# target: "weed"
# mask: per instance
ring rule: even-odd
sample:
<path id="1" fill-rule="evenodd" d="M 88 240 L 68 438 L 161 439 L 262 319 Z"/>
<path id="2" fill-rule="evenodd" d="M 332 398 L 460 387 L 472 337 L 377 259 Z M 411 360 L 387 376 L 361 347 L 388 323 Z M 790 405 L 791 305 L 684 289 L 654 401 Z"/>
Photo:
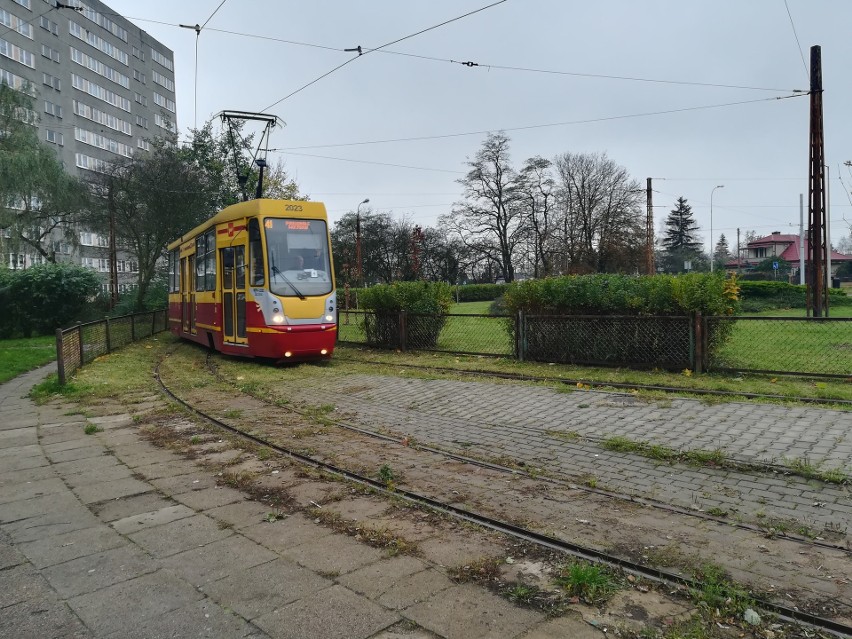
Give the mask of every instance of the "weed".
<path id="1" fill-rule="evenodd" d="M 568 441 L 577 441 L 580 437 L 579 433 L 572 431 L 562 431 L 550 430 L 545 433 L 551 437 Z"/>
<path id="2" fill-rule="evenodd" d="M 485 583 L 498 580 L 500 575 L 500 570 L 501 560 L 493 557 L 484 557 L 470 563 L 448 569 L 448 575 L 458 583 L 478 582 Z"/>
<path id="3" fill-rule="evenodd" d="M 660 461 L 669 462 L 684 462 L 697 465 L 711 465 L 722 466 L 729 462 L 727 457 L 721 449 L 707 450 L 700 449 L 681 451 L 662 445 L 643 442 L 638 442 L 622 436 L 615 436 L 604 440 L 601 444 L 603 448 L 618 452 L 629 452 Z"/>
<path id="4" fill-rule="evenodd" d="M 263 461 L 267 460 L 273 456 L 273 452 L 270 448 L 266 447 L 260 447 L 257 452 L 257 456 L 258 460 Z"/>
<path id="5" fill-rule="evenodd" d="M 73 397 L 77 397 L 82 394 L 82 389 L 76 382 L 70 381 L 63 385 L 59 383 L 58 375 L 54 374 L 50 374 L 41 382 L 32 387 L 28 396 L 38 404 L 43 404 L 52 397 L 58 395 L 68 398 Z"/>
<path id="6" fill-rule="evenodd" d="M 537 586 L 533 586 L 524 584 L 513 584 L 500 592 L 512 602 L 528 606 L 532 604 L 536 597 L 540 594 L 540 590 Z"/>
<path id="7" fill-rule="evenodd" d="M 385 464 L 381 466 L 378 472 L 378 476 L 381 481 L 389 488 L 391 488 L 397 478 L 395 474 L 389 465 Z"/>
<path id="8" fill-rule="evenodd" d="M 190 444 L 196 445 L 200 443 L 201 441 L 201 437 L 197 435 L 193 435 L 190 440 Z"/>
<path id="9" fill-rule="evenodd" d="M 237 419 L 241 417 L 244 412 L 240 409 L 231 409 L 223 413 L 223 417 L 230 419 Z"/>
<path id="10" fill-rule="evenodd" d="M 593 489 L 597 488 L 598 484 L 598 479 L 593 476 L 589 476 L 584 479 L 583 483 L 588 487 Z"/>
<path id="11" fill-rule="evenodd" d="M 85 434 L 88 435 L 94 434 L 102 430 L 96 424 L 90 423 L 85 426 L 84 431 Z"/>
<path id="12" fill-rule="evenodd" d="M 603 603 L 621 588 L 618 577 L 610 570 L 600 565 L 577 561 L 564 566 L 556 580 L 557 584 L 564 588 L 570 595 L 576 596 L 590 604 L 596 604 Z"/>
<path id="13" fill-rule="evenodd" d="M 822 469 L 823 462 L 812 463 L 808 458 L 785 458 L 782 459 L 783 464 L 791 471 L 796 474 L 807 479 L 816 479 L 827 483 L 842 484 L 849 484 L 850 478 L 842 468 Z"/>
<path id="14" fill-rule="evenodd" d="M 706 510 L 709 515 L 717 517 L 725 517 L 728 515 L 728 511 L 726 511 L 719 507 L 712 507 Z"/>
<path id="15" fill-rule="evenodd" d="M 705 609 L 724 611 L 730 614 L 741 614 L 745 609 L 754 606 L 753 599 L 745 589 L 729 580 L 722 568 L 713 564 L 705 564 L 695 571 L 693 576 L 700 583 L 699 587 L 690 590 L 690 597 Z"/>

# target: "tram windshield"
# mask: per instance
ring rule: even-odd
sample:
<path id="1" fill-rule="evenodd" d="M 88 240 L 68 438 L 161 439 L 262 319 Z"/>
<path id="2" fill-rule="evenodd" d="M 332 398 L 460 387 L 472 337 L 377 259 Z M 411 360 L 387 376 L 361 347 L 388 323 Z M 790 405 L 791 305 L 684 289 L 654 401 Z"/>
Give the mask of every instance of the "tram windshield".
<path id="1" fill-rule="evenodd" d="M 268 254 L 271 292 L 277 295 L 301 297 L 328 294 L 332 289 L 332 279 L 329 258 L 326 221 L 320 220 L 267 218 L 264 222 Z"/>

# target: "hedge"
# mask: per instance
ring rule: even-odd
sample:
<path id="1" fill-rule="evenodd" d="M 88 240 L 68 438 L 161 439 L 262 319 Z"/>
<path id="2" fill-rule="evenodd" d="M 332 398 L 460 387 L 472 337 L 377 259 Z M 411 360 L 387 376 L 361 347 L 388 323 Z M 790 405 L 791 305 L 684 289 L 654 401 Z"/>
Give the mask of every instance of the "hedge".
<path id="1" fill-rule="evenodd" d="M 393 348 L 399 346 L 399 320 L 401 310 L 410 314 L 407 319 L 407 332 L 410 339 L 422 347 L 432 347 L 436 345 L 439 334 L 446 320 L 445 316 L 452 304 L 452 293 L 449 285 L 442 282 L 400 282 L 384 285 L 378 285 L 359 291 L 359 304 L 362 309 L 372 312 L 364 316 L 364 329 L 367 343 L 372 345 Z"/>
<path id="2" fill-rule="evenodd" d="M 740 281 L 741 296 L 743 301 L 742 308 L 745 312 L 751 312 L 787 308 L 804 308 L 806 304 L 806 286 L 777 281 Z M 829 306 L 852 306 L 852 297 L 849 297 L 843 289 L 829 289 Z"/>

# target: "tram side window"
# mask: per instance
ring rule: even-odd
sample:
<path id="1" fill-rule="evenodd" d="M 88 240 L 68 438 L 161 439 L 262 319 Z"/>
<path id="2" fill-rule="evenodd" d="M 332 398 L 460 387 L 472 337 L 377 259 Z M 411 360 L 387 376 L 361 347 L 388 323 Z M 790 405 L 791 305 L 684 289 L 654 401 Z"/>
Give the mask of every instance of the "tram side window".
<path id="1" fill-rule="evenodd" d="M 175 249 L 169 253 L 169 292 L 174 293 L 179 291 L 179 266 L 180 262 L 179 255 L 179 250 Z"/>
<path id="2" fill-rule="evenodd" d="M 206 290 L 211 291 L 216 289 L 216 233 L 215 228 L 210 230 L 205 234 L 206 238 L 206 253 L 205 257 L 206 285 Z"/>
<path id="3" fill-rule="evenodd" d="M 260 227 L 257 218 L 250 219 L 248 229 L 249 233 L 251 274 L 251 286 L 262 286 L 265 284 L 264 271 L 264 259 L 261 240 Z"/>
<path id="4" fill-rule="evenodd" d="M 205 265 L 206 243 L 206 235 L 201 235 L 196 238 L 196 254 L 195 258 L 196 272 L 196 291 L 205 291 Z"/>

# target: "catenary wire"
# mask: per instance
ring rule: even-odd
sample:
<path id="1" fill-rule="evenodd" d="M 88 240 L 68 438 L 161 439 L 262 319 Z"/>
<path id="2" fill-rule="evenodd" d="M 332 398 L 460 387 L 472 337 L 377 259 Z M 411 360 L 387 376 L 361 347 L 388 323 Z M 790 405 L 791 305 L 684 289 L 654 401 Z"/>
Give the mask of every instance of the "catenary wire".
<path id="1" fill-rule="evenodd" d="M 741 101 L 687 107 L 640 113 L 627 114 L 569 121 L 512 127 L 497 127 L 490 129 L 444 134 L 398 138 L 391 138 L 343 143 L 284 147 L 275 150 L 288 152 L 297 150 L 344 147 L 359 146 L 403 142 L 422 141 L 453 138 L 487 134 L 496 131 L 511 132 L 555 127 L 597 123 L 635 118 L 646 117 L 737 106 L 797 97 L 808 94 L 791 94 L 786 96 L 763 98 Z"/>
<path id="2" fill-rule="evenodd" d="M 359 46 L 357 48 L 358 55 L 338 65 L 306 84 L 261 110 L 261 112 L 267 111 L 300 92 L 325 78 L 366 54 L 377 51 L 438 28 L 506 2 L 508 0 L 496 0 L 498 1 L 485 6 L 413 33 L 391 41 L 376 48 L 365 51 Z"/>
<path id="3" fill-rule="evenodd" d="M 32 24 L 36 20 L 46 15 L 57 8 L 56 6 L 49 6 L 48 9 L 41 13 L 42 14 L 35 15 L 31 18 L 27 20 L 22 20 L 17 16 L 13 16 L 19 20 L 18 26 L 25 24 Z M 0 36 L 4 36 L 9 33 L 14 31 L 17 32 L 17 25 L 12 27 L 8 27 L 0 33 Z"/>
<path id="4" fill-rule="evenodd" d="M 201 26 L 202 31 L 210 21 L 222 7 L 227 1 L 228 0 L 222 0 L 215 10 L 213 12 L 208 18 Z"/>
<path id="5" fill-rule="evenodd" d="M 796 42 L 798 50 L 799 51 L 803 66 L 805 72 L 806 78 L 810 78 L 809 70 L 805 59 L 801 44 L 798 37 L 794 21 L 789 7 L 788 0 L 784 0 L 785 6 L 790 23 Z"/>
<path id="6" fill-rule="evenodd" d="M 268 152 L 275 152 L 290 155 L 330 160 L 354 163 L 367 164 L 391 167 L 400 168 L 455 174 L 463 174 L 466 172 L 446 169 L 397 164 L 356 159 L 335 157 L 311 154 L 292 152 L 279 149 L 268 149 Z"/>

